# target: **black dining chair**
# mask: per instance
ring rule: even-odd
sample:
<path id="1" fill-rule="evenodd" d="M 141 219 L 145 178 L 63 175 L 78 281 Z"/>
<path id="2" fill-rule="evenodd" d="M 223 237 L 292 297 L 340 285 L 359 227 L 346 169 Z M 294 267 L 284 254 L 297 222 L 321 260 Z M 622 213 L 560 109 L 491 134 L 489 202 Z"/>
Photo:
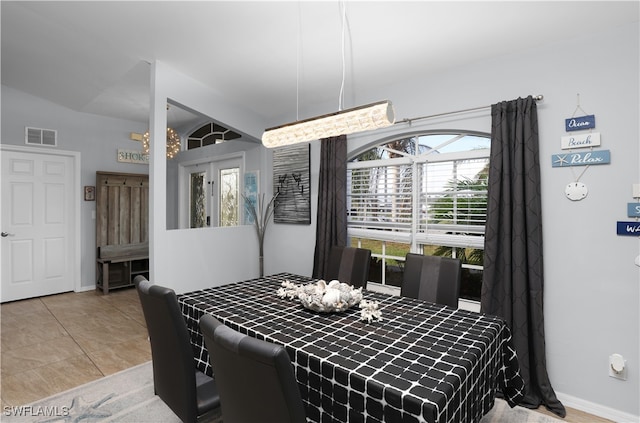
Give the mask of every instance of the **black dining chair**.
<path id="1" fill-rule="evenodd" d="M 404 273 L 401 291 L 402 296 L 414 298 L 457 308 L 460 288 L 461 274 L 461 260 L 453 258 L 407 253 L 404 268 Z"/>
<path id="2" fill-rule="evenodd" d="M 200 319 L 199 324 L 216 378 L 220 394 L 222 415 L 224 422 L 256 422 L 293 423 L 306 422 L 305 410 L 290 358 L 284 347 L 240 333 L 226 326 L 209 314 L 204 314 Z"/>
<path id="3" fill-rule="evenodd" d="M 327 271 L 323 278 L 327 281 L 336 280 L 345 283 L 350 284 L 357 288 L 361 287 L 365 290 L 369 275 L 371 256 L 371 251 L 367 249 L 353 247 L 333 246 L 330 251 Z"/>
<path id="4" fill-rule="evenodd" d="M 194 356 L 186 323 L 180 310 L 176 295 L 172 289 L 152 284 L 142 275 L 137 275 L 134 281 L 140 300 L 148 331 L 151 346 L 154 388 L 155 392 L 184 423 L 196 422 L 199 417 L 220 407 L 220 399 L 215 380 L 195 368 Z"/>

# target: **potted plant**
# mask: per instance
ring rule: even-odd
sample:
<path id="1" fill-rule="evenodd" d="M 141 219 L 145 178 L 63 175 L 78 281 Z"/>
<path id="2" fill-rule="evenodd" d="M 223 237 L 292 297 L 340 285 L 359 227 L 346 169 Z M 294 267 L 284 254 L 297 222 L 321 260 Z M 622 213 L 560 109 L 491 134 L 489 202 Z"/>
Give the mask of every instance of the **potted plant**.
<path id="1" fill-rule="evenodd" d="M 277 205 L 277 198 L 279 193 L 276 193 L 265 206 L 265 195 L 264 193 L 258 196 L 257 201 L 249 198 L 243 194 L 246 209 L 252 217 L 259 243 L 259 272 L 260 277 L 264 277 L 264 258 L 263 254 L 264 250 L 264 238 L 266 229 Z"/>

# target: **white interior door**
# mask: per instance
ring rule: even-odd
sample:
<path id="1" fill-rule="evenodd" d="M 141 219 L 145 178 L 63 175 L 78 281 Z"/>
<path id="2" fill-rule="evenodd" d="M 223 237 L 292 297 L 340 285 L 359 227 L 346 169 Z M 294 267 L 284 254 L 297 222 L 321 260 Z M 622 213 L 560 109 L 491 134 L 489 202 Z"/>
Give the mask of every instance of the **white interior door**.
<path id="1" fill-rule="evenodd" d="M 75 290 L 75 249 L 74 224 L 76 217 L 74 203 L 75 199 L 74 186 L 75 162 L 73 156 L 2 150 L 2 261 L 0 301 L 3 302 Z"/>

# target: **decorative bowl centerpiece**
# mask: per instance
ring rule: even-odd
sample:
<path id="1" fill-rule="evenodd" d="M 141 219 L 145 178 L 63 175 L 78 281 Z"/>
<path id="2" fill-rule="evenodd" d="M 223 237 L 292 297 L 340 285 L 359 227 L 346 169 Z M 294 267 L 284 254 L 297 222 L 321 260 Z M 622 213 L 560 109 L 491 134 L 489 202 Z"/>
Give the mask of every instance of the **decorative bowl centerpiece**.
<path id="1" fill-rule="evenodd" d="M 362 301 L 363 297 L 362 292 L 362 288 L 355 289 L 352 285 L 333 280 L 328 283 L 323 280 L 319 280 L 315 283 L 300 285 L 295 285 L 291 283 L 284 282 L 278 292 L 281 297 L 286 297 L 290 299 L 298 299 L 305 308 L 318 312 L 340 312 L 346 310 Z"/>
<path id="2" fill-rule="evenodd" d="M 315 283 L 297 285 L 288 280 L 284 280 L 278 289 L 277 294 L 280 298 L 285 298 L 291 300 L 299 300 L 303 307 L 310 310 L 327 313 L 344 311 L 359 303 L 360 310 L 360 319 L 369 323 L 382 320 L 382 314 L 379 309 L 379 301 L 369 301 L 363 299 L 362 288 L 355 288 L 351 285 L 334 280 L 328 283 L 324 280 L 319 280 Z"/>
<path id="3" fill-rule="evenodd" d="M 313 284 L 304 285 L 297 295 L 303 306 L 308 309 L 319 312 L 338 312 L 346 310 L 362 300 L 362 288 L 355 289 L 352 285 L 333 280 L 327 284 L 324 280 L 320 280 Z"/>

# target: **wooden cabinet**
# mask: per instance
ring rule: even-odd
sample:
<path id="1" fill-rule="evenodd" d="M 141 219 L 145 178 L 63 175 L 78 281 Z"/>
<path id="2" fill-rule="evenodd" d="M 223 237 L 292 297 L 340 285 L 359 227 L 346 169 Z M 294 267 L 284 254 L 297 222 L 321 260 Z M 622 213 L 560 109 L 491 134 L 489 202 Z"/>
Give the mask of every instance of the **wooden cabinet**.
<path id="1" fill-rule="evenodd" d="M 112 289 L 131 286 L 136 275 L 142 274 L 149 278 L 148 238 L 149 192 L 148 175 L 106 172 L 96 172 L 96 179 L 96 288 L 102 290 L 106 294 Z"/>

